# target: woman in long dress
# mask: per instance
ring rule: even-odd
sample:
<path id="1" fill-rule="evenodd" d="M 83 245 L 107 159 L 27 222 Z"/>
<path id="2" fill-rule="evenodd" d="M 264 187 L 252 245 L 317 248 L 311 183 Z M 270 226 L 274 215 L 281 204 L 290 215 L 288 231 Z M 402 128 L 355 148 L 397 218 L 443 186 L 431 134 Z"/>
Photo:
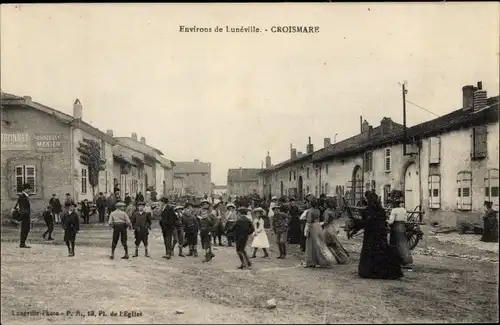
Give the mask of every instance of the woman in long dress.
<path id="1" fill-rule="evenodd" d="M 335 264 L 335 258 L 332 253 L 323 240 L 321 233 L 322 231 L 320 223 L 320 212 L 318 208 L 318 202 L 316 198 L 311 198 L 310 203 L 311 208 L 307 212 L 307 220 L 304 232 L 306 238 L 307 236 L 305 254 L 306 252 L 305 267 L 307 268 L 319 266 L 322 267 L 328 267 Z"/>
<path id="2" fill-rule="evenodd" d="M 323 236 L 325 243 L 328 247 L 332 253 L 338 265 L 347 263 L 349 254 L 341 244 L 337 237 L 338 230 L 336 228 L 334 224 L 335 217 L 336 201 L 336 197 L 328 197 L 325 202 L 327 208 L 324 213 L 324 229 Z"/>
<path id="3" fill-rule="evenodd" d="M 391 211 L 391 213 L 387 223 L 391 228 L 390 233 L 390 238 L 389 243 L 394 249 L 397 253 L 402 266 L 409 267 L 413 262 L 413 260 L 406 236 L 406 214 L 407 212 L 405 208 L 401 206 L 402 204 L 402 199 L 397 199 L 394 203 L 394 207 Z"/>
<path id="4" fill-rule="evenodd" d="M 387 234 L 386 213 L 381 205 L 377 195 L 371 191 L 367 191 L 365 194 L 367 205 L 365 210 L 362 214 L 362 219 L 356 219 L 355 227 L 362 229 L 364 228 L 363 242 L 358 269 L 359 276 L 363 278 L 382 279 L 398 279 L 404 277 L 397 254 L 391 250 L 387 241 Z"/>
<path id="5" fill-rule="evenodd" d="M 255 217 L 253 221 L 255 231 L 253 240 L 251 246 L 254 249 L 251 258 L 256 258 L 256 254 L 258 249 L 262 249 L 264 254 L 263 258 L 269 257 L 267 250 L 270 247 L 267 235 L 265 229 L 264 224 L 264 220 L 263 215 L 264 217 L 265 210 L 259 207 L 253 210 Z"/>

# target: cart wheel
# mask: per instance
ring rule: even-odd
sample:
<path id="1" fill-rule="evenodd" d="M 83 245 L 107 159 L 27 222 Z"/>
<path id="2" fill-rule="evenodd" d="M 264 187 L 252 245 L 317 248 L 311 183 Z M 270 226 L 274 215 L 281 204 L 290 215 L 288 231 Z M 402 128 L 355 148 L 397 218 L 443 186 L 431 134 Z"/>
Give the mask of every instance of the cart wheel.
<path id="1" fill-rule="evenodd" d="M 407 238 L 409 248 L 412 250 L 416 247 L 419 241 L 422 237 L 422 235 L 421 234 L 414 231 L 412 232 L 411 232 Z"/>

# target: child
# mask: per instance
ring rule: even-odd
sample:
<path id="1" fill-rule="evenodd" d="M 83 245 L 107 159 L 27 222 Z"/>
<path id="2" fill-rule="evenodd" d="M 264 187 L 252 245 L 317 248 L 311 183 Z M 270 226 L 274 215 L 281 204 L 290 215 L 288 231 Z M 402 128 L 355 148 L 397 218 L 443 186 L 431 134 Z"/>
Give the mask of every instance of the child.
<path id="1" fill-rule="evenodd" d="M 64 240 L 68 248 L 69 254 L 68 256 L 71 257 L 75 255 L 75 243 L 76 235 L 79 230 L 79 224 L 80 226 L 79 218 L 75 210 L 76 204 L 73 202 L 66 202 L 65 206 L 67 210 L 63 216 L 61 220 L 62 227 L 64 230 Z"/>
<path id="2" fill-rule="evenodd" d="M 228 247 L 232 247 L 232 243 L 234 239 L 230 231 L 229 231 L 233 226 L 235 223 L 237 219 L 236 207 L 233 203 L 228 203 L 226 206 L 225 225 L 225 230 L 228 243 Z"/>
<path id="3" fill-rule="evenodd" d="M 259 207 L 253 210 L 255 216 L 255 220 L 254 218 L 253 224 L 255 229 L 254 238 L 251 245 L 254 249 L 251 258 L 256 258 L 257 249 L 261 248 L 263 250 L 264 254 L 263 258 L 267 258 L 269 255 L 267 249 L 270 247 L 267 235 L 264 228 L 264 218 L 265 210 Z"/>
<path id="4" fill-rule="evenodd" d="M 198 241 L 197 241 L 199 226 L 199 220 L 194 214 L 192 210 L 192 204 L 188 202 L 185 204 L 185 208 L 182 215 L 182 222 L 184 230 L 186 240 L 184 244 L 186 247 L 189 246 L 189 252 L 186 256 L 191 256 L 198 257 L 197 248 Z"/>
<path id="5" fill-rule="evenodd" d="M 286 253 L 287 237 L 289 218 L 286 212 L 287 210 L 285 206 L 276 205 L 273 208 L 274 217 L 273 215 L 273 230 L 276 236 L 276 242 L 277 242 L 280 254 L 277 258 L 279 259 L 283 259 L 286 257 Z"/>
<path id="6" fill-rule="evenodd" d="M 87 199 L 84 199 L 81 203 L 81 209 L 82 217 L 84 221 L 84 224 L 88 224 L 89 223 L 90 213 L 90 209 L 89 204 Z"/>
<path id="7" fill-rule="evenodd" d="M 111 253 L 110 259 L 114 259 L 114 254 L 118 241 L 120 239 L 125 252 L 125 254 L 121 259 L 129 259 L 127 241 L 127 230 L 131 225 L 130 219 L 124 210 L 125 206 L 124 202 L 117 202 L 115 207 L 117 208 L 110 214 L 108 223 L 113 229 Z"/>
<path id="8" fill-rule="evenodd" d="M 54 229 L 54 217 L 52 211 L 52 206 L 48 205 L 46 210 L 43 214 L 43 217 L 47 227 L 47 229 L 42 236 L 45 240 L 48 233 L 48 239 L 46 240 L 53 240 L 52 236 L 51 236 Z"/>
<path id="9" fill-rule="evenodd" d="M 248 219 L 247 214 L 248 208 L 241 206 L 238 210 L 238 218 L 235 223 L 232 227 L 230 231 L 233 235 L 235 240 L 236 246 L 236 251 L 241 262 L 241 265 L 237 268 L 243 269 L 252 265 L 245 250 L 249 236 L 255 231 L 254 227 L 251 221 Z"/>
<path id="10" fill-rule="evenodd" d="M 174 227 L 173 242 L 172 249 L 174 249 L 176 244 L 178 245 L 178 249 L 179 251 L 178 256 L 181 257 L 186 257 L 183 253 L 184 237 L 185 237 L 184 232 L 182 220 L 184 206 L 175 206 L 174 210 L 176 214 L 176 219 L 174 223 Z"/>
<path id="11" fill-rule="evenodd" d="M 144 211 L 145 203 L 143 202 L 137 202 L 137 209 L 139 210 L 134 212 L 131 217 L 131 223 L 134 230 L 135 240 L 135 252 L 133 257 L 138 257 L 138 251 L 141 241 L 144 245 L 145 251 L 145 257 L 149 257 L 148 250 L 148 240 L 149 230 L 151 230 L 152 218 L 150 213 Z"/>
<path id="12" fill-rule="evenodd" d="M 214 219 L 211 214 L 209 209 L 210 203 L 206 200 L 202 200 L 202 208 L 200 218 L 199 220 L 200 236 L 202 247 L 205 251 L 205 258 L 204 262 L 208 262 L 215 256 L 211 250 L 211 234 L 213 233 L 215 224 Z"/>

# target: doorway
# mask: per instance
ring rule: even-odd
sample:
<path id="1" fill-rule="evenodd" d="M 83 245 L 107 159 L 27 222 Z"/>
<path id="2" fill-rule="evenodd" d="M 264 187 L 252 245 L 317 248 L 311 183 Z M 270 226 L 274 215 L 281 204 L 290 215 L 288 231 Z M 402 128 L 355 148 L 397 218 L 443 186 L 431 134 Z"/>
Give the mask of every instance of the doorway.
<path id="1" fill-rule="evenodd" d="M 415 163 L 411 163 L 407 168 L 405 172 L 404 185 L 404 190 L 405 208 L 410 211 L 415 209 L 416 207 L 420 205 L 420 196 L 419 177 L 417 168 Z"/>

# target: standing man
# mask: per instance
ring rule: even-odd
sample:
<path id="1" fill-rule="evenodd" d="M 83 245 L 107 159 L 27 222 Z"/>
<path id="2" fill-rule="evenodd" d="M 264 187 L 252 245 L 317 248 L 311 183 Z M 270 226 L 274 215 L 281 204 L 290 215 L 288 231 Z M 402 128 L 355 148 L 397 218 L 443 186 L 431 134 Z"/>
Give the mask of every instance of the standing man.
<path id="1" fill-rule="evenodd" d="M 175 225 L 177 218 L 176 214 L 173 207 L 168 204 L 168 198 L 164 197 L 161 201 L 165 204 L 161 213 L 161 218 L 159 222 L 161 228 L 164 241 L 165 250 L 165 254 L 162 258 L 170 259 L 172 257 L 173 245 L 173 237 Z"/>
<path id="2" fill-rule="evenodd" d="M 112 246 L 112 250 L 111 254 L 110 259 L 114 259 L 114 253 L 119 239 L 120 239 L 125 252 L 125 254 L 121 259 L 129 259 L 127 241 L 127 230 L 131 225 L 129 217 L 124 210 L 125 204 L 122 202 L 117 202 L 116 205 L 116 210 L 112 212 L 109 217 L 109 224 L 113 229 Z"/>
<path id="3" fill-rule="evenodd" d="M 96 201 L 96 205 L 98 213 L 99 219 L 99 223 L 104 223 L 106 206 L 106 199 L 103 193 L 101 192 L 100 191 L 99 196 Z"/>
<path id="4" fill-rule="evenodd" d="M 235 240 L 236 244 L 236 251 L 241 263 L 241 265 L 237 268 L 242 269 L 252 266 L 252 264 L 246 252 L 246 247 L 249 237 L 255 230 L 253 223 L 247 218 L 247 214 L 248 210 L 245 206 L 240 206 L 238 209 L 238 218 L 234 225 L 232 226 L 231 231 L 234 235 Z"/>
<path id="5" fill-rule="evenodd" d="M 30 216 L 31 212 L 29 196 L 28 192 L 30 189 L 30 184 L 27 183 L 22 186 L 22 192 L 19 196 L 14 210 L 19 209 L 19 219 L 21 224 L 20 235 L 20 248 L 30 248 L 30 246 L 27 246 L 26 243 L 27 238 L 30 231 L 31 221 Z"/>
<path id="6" fill-rule="evenodd" d="M 51 198 L 49 202 L 49 204 L 52 208 L 52 212 L 54 216 L 54 219 L 55 223 L 59 223 L 61 222 L 61 218 L 60 214 L 62 211 L 62 206 L 60 201 L 57 197 L 55 193 L 53 193 Z"/>
<path id="7" fill-rule="evenodd" d="M 178 244 L 179 253 L 178 254 L 179 257 L 186 257 L 183 253 L 184 241 L 184 232 L 182 219 L 184 206 L 176 206 L 174 210 L 176 214 L 176 219 L 174 223 L 174 227 L 173 242 L 172 249 L 174 249 L 176 244 Z"/>
<path id="8" fill-rule="evenodd" d="M 145 251 L 145 256 L 149 258 L 148 249 L 148 240 L 149 230 L 151 230 L 152 218 L 150 212 L 144 212 L 145 202 L 137 202 L 137 208 L 138 210 L 133 213 L 131 219 L 131 223 L 134 230 L 135 240 L 135 252 L 133 257 L 138 257 L 138 251 L 141 241 L 144 245 Z"/>

